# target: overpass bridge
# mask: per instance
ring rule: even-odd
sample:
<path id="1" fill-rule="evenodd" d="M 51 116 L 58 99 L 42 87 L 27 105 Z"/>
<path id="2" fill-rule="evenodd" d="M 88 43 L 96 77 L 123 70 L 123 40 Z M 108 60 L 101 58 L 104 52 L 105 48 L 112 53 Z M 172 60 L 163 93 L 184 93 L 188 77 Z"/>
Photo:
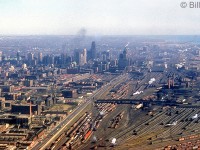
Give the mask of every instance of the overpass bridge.
<path id="1" fill-rule="evenodd" d="M 101 100 L 97 100 L 93 103 L 99 104 L 97 103 L 104 103 L 119 104 L 133 104 L 142 103 L 144 107 L 145 106 L 147 107 L 151 105 L 166 106 L 174 106 L 182 108 L 200 108 L 200 106 L 199 105 L 185 104 L 180 103 L 175 101 L 166 100 L 162 101 L 154 100 L 143 100 L 127 99 L 110 99 L 104 100 L 106 99 L 99 99 Z"/>
<path id="2" fill-rule="evenodd" d="M 130 104 L 143 103 L 145 105 L 150 105 L 148 104 L 157 105 L 161 105 L 161 106 L 165 105 L 174 106 L 178 106 L 180 103 L 174 101 L 164 100 L 166 101 L 151 100 L 143 100 L 127 99 L 118 99 L 120 100 L 116 99 L 109 99 L 105 100 L 103 99 L 99 99 L 101 100 L 96 100 L 95 102 L 96 104 L 100 103 L 104 103 L 119 104 Z"/>

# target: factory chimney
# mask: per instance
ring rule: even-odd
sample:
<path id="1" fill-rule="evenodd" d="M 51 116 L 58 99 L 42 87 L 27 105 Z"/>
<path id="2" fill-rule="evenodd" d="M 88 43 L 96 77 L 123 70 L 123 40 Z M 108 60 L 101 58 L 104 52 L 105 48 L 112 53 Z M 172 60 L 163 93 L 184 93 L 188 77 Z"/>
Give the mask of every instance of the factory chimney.
<path id="1" fill-rule="evenodd" d="M 168 89 L 170 89 L 171 81 L 172 80 L 168 79 Z"/>
<path id="2" fill-rule="evenodd" d="M 31 100 L 29 104 L 30 104 L 30 118 L 32 122 L 32 105 Z"/>
<path id="3" fill-rule="evenodd" d="M 174 88 L 174 78 L 172 81 L 172 85 Z"/>
<path id="4" fill-rule="evenodd" d="M 175 74 L 173 74 L 172 84 L 173 88 L 174 86 Z"/>

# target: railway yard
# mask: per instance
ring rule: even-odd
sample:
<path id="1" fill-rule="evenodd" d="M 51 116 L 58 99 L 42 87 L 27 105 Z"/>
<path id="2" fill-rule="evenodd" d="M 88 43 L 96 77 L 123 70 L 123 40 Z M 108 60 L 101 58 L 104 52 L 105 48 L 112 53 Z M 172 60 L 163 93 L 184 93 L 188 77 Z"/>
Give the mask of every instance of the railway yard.
<path id="1" fill-rule="evenodd" d="M 184 88 L 180 85 L 178 75 L 176 79 L 174 73 L 170 72 L 144 72 L 141 76 L 137 77 L 132 74 L 121 75 L 122 80 L 117 80 L 113 79 L 113 81 L 107 83 L 106 88 L 103 89 L 92 98 L 91 108 L 83 114 L 62 134 L 51 145 L 48 149 L 117 149 L 160 149 L 179 149 L 183 148 L 194 149 L 199 147 L 200 131 L 199 119 L 198 115 L 200 112 L 197 100 L 195 101 L 195 95 L 191 96 L 188 91 L 198 92 L 198 84 L 193 84 L 192 87 Z M 117 101 L 123 99 L 135 101 L 134 104 L 126 104 L 106 103 L 102 102 L 96 103 L 96 100 L 110 100 Z M 177 105 L 170 105 L 166 103 L 172 96 Z M 156 100 L 162 102 L 161 105 L 156 105 L 153 101 Z M 169 78 L 173 78 L 173 82 L 169 82 Z M 183 90 L 184 94 L 180 94 Z M 188 102 L 184 100 L 188 98 Z M 191 104 L 194 101 L 197 103 Z"/>

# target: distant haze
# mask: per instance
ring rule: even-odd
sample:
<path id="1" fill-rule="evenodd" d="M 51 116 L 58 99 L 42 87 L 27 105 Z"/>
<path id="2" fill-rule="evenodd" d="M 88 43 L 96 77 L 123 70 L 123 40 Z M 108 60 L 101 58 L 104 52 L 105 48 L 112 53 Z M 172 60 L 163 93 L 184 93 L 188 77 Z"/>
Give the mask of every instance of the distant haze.
<path id="1" fill-rule="evenodd" d="M 0 0 L 0 34 L 30 35 L 73 35 L 80 34 L 81 36 L 90 35 L 175 35 L 189 35 L 187 34 L 194 35 L 200 34 L 200 9 L 181 8 L 180 6 L 181 0 Z"/>

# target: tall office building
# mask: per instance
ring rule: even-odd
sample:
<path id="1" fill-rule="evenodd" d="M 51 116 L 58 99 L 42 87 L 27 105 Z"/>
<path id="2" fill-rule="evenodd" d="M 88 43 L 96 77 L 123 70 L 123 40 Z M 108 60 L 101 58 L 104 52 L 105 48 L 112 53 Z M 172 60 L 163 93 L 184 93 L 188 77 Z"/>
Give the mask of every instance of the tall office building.
<path id="1" fill-rule="evenodd" d="M 50 56 L 49 54 L 43 57 L 43 64 L 48 65 L 50 65 L 54 64 L 54 55 L 51 54 Z"/>
<path id="2" fill-rule="evenodd" d="M 79 60 L 80 56 L 80 50 L 79 49 L 75 49 L 74 52 L 74 60 L 78 65 L 80 60 L 80 58 Z"/>
<path id="3" fill-rule="evenodd" d="M 38 55 L 38 63 L 41 64 L 42 62 L 43 57 L 41 52 L 39 52 Z"/>
<path id="4" fill-rule="evenodd" d="M 110 60 L 111 55 L 110 57 L 110 51 L 108 49 L 107 51 L 103 51 L 101 54 L 102 60 L 105 61 Z"/>
<path id="5" fill-rule="evenodd" d="M 33 60 L 34 56 L 34 54 L 32 53 L 28 53 L 27 57 L 29 61 L 30 60 Z"/>
<path id="6" fill-rule="evenodd" d="M 123 59 L 127 60 L 127 49 L 126 46 L 123 52 Z"/>
<path id="7" fill-rule="evenodd" d="M 67 55 L 64 53 L 62 53 L 61 56 L 61 65 L 65 65 L 66 63 Z"/>
<path id="8" fill-rule="evenodd" d="M 123 69 L 129 65 L 129 62 L 127 56 L 127 49 L 126 46 L 122 54 L 119 55 L 119 59 L 118 66 L 120 69 Z"/>
<path id="9" fill-rule="evenodd" d="M 87 62 L 87 50 L 85 49 L 83 49 L 82 58 L 83 56 L 82 61 L 83 59 L 83 64 L 86 64 Z"/>
<path id="10" fill-rule="evenodd" d="M 93 40 L 90 51 L 90 57 L 92 58 L 89 58 L 93 60 L 96 59 L 97 54 L 95 53 L 97 53 L 96 48 L 95 40 L 94 42 Z"/>
<path id="11" fill-rule="evenodd" d="M 87 62 L 87 51 L 88 50 L 84 49 L 82 51 L 78 49 L 76 49 L 74 53 L 74 59 L 78 65 L 82 66 L 86 64 Z"/>
<path id="12" fill-rule="evenodd" d="M 16 58 L 17 56 L 17 61 L 21 60 L 20 59 L 20 53 L 21 52 L 17 51 L 17 55 Z"/>
<path id="13" fill-rule="evenodd" d="M 2 60 L 2 51 L 0 51 L 0 63 Z"/>
<path id="14" fill-rule="evenodd" d="M 27 56 L 28 65 L 33 65 L 34 55 L 33 53 L 28 53 Z"/>

